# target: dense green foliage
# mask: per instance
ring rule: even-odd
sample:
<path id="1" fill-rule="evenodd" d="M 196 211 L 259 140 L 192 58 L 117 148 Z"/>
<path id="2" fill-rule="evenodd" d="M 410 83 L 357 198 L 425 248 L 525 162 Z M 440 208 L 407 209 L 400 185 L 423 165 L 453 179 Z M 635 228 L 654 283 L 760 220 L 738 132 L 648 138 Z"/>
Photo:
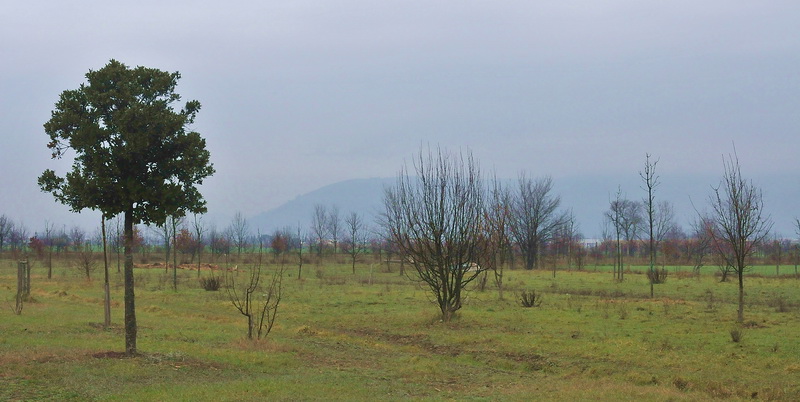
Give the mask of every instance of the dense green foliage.
<path id="1" fill-rule="evenodd" d="M 136 354 L 137 325 L 136 321 L 133 268 L 133 225 L 140 223 L 165 224 L 167 216 L 183 216 L 186 212 L 201 213 L 206 211 L 205 202 L 196 186 L 214 172 L 204 141 L 197 132 L 187 132 L 186 126 L 191 124 L 200 108 L 200 102 L 190 101 L 177 113 L 172 106 L 181 98 L 174 90 L 181 75 L 143 67 L 130 68 L 112 59 L 104 68 L 85 74 L 89 84 L 82 84 L 79 89 L 62 92 L 50 119 L 44 126 L 54 158 L 61 158 L 68 148 L 76 152 L 72 170 L 61 178 L 52 170 L 46 170 L 38 179 L 40 187 L 76 212 L 87 208 L 101 211 L 104 219 L 124 214 L 125 274 L 125 325 L 126 353 Z"/>
<path id="2" fill-rule="evenodd" d="M 181 99 L 175 90 L 180 75 L 143 67 L 130 68 L 112 59 L 104 68 L 86 74 L 88 84 L 82 84 L 79 89 L 62 92 L 50 119 L 44 126 L 54 158 L 61 158 L 69 148 L 76 153 L 72 169 L 64 178 L 48 168 L 39 179 L 40 187 L 76 212 L 88 208 L 102 211 L 107 218 L 132 210 L 134 223 L 162 223 L 167 216 L 184 211 L 205 212 L 205 203 L 196 186 L 214 172 L 204 140 L 199 133 L 187 130 L 200 108 L 200 102 L 190 101 L 179 111 L 173 110 L 173 104 Z"/>

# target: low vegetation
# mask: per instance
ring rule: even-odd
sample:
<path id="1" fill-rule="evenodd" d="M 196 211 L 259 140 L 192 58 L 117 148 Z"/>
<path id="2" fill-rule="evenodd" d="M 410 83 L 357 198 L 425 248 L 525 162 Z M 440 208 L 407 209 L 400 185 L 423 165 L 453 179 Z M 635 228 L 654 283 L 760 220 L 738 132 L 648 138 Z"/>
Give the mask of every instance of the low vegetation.
<path id="1" fill-rule="evenodd" d="M 54 261 L 51 280 L 42 264 L 33 267 L 30 299 L 19 316 L 12 311 L 16 293 L 16 261 L 1 259 L 0 268 L 0 400 L 58 399 L 188 400 L 429 399 L 519 399 L 692 400 L 718 398 L 799 400 L 800 355 L 800 279 L 791 275 L 777 276 L 771 267 L 755 267 L 748 279 L 748 320 L 737 324 L 738 285 L 720 282 L 712 267 L 694 274 L 691 267 L 664 267 L 671 273 L 668 281 L 659 285 L 657 298 L 649 298 L 647 265 L 630 267 L 623 281 L 613 280 L 611 266 L 588 267 L 582 271 L 561 269 L 554 280 L 551 269 L 505 269 L 503 285 L 508 296 L 532 290 L 545 301 L 537 308 L 523 308 L 517 296 L 500 299 L 496 288 L 488 285 L 483 292 L 468 288 L 462 307 L 451 321 L 443 323 L 422 285 L 372 262 L 357 263 L 354 275 L 351 261 L 323 262 L 316 268 L 321 274 L 297 277 L 297 270 L 285 269 L 280 312 L 267 339 L 247 340 L 247 325 L 224 292 L 205 292 L 193 270 L 178 270 L 179 291 L 172 290 L 173 273 L 160 268 L 135 268 L 137 302 L 139 309 L 139 355 L 126 358 L 122 323 L 123 275 L 112 270 L 112 326 L 104 329 L 102 280 L 87 277 L 67 262 Z M 248 279 L 250 266 L 241 262 L 229 274 Z M 267 264 L 263 276 L 281 271 L 281 264 Z M 201 271 L 201 277 L 211 277 L 211 271 Z"/>

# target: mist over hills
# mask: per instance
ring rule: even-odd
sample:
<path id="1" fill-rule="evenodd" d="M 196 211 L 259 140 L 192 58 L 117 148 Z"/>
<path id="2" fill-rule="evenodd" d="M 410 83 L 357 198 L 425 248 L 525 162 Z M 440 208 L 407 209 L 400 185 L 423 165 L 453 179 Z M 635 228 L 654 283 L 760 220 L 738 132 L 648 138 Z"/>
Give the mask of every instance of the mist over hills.
<path id="1" fill-rule="evenodd" d="M 288 227 L 295 231 L 300 227 L 303 232 L 308 231 L 315 205 L 320 204 L 329 209 L 334 205 L 339 207 L 341 219 L 352 212 L 356 212 L 362 215 L 368 226 L 374 225 L 375 218 L 382 208 L 383 190 L 385 186 L 392 185 L 396 179 L 392 178 L 368 178 L 366 179 L 352 179 L 328 185 L 308 193 L 298 196 L 282 205 L 249 218 L 250 223 L 254 229 L 258 229 L 264 234 L 270 234 L 276 230 Z"/>
<path id="2" fill-rule="evenodd" d="M 395 183 L 396 178 L 367 178 L 348 180 L 328 185 L 297 197 L 278 207 L 248 218 L 253 229 L 265 234 L 271 233 L 277 229 L 288 227 L 295 231 L 300 227 L 303 232 L 308 232 L 315 204 L 320 204 L 328 208 L 338 206 L 342 219 L 352 211 L 359 212 L 370 226 L 375 225 L 375 218 L 383 209 L 383 189 Z M 586 176 L 553 177 L 553 193 L 561 196 L 561 209 L 572 209 L 581 232 L 587 238 L 599 238 L 603 231 L 603 213 L 607 210 L 610 199 L 614 198 L 617 190 L 621 189 L 624 198 L 640 200 L 645 196 L 640 177 L 631 175 L 623 180 L 615 176 L 584 175 Z M 668 200 L 673 204 L 678 222 L 686 231 L 698 212 L 707 210 L 709 196 L 713 186 L 719 185 L 720 177 L 706 176 L 662 175 L 655 194 L 656 200 Z M 752 179 L 763 190 L 765 207 L 774 222 L 773 232 L 787 238 L 795 238 L 794 217 L 800 215 L 800 211 L 794 206 L 800 198 L 800 182 L 798 176 L 785 175 Z M 516 184 L 516 179 L 506 179 L 507 183 L 512 186 Z"/>

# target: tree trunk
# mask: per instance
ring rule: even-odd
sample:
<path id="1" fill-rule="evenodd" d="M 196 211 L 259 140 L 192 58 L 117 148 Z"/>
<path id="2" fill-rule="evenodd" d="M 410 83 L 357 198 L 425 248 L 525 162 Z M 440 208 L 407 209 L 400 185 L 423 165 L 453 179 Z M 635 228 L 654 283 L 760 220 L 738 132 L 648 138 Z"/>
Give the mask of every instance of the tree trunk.
<path id="1" fill-rule="evenodd" d="M 48 279 L 52 279 L 52 240 L 50 240 L 50 236 L 48 234 L 48 242 L 50 242 L 51 243 L 47 246 L 48 250 Z"/>
<path id="2" fill-rule="evenodd" d="M 127 355 L 132 356 L 137 353 L 136 343 L 137 335 L 137 328 L 135 312 L 134 293 L 133 256 L 133 209 L 128 209 L 124 215 L 124 294 L 124 306 L 125 310 L 124 314 L 125 328 L 125 351 Z"/>
<path id="3" fill-rule="evenodd" d="M 173 259 L 173 290 L 177 292 L 177 251 L 178 253 L 177 244 L 177 221 L 174 216 L 172 219 L 172 237 Z"/>
<path id="4" fill-rule="evenodd" d="M 537 249 L 536 245 L 530 245 L 526 251 L 525 256 L 525 270 L 532 270 L 535 268 L 537 261 Z"/>
<path id="5" fill-rule="evenodd" d="M 200 277 L 201 265 L 201 257 L 202 249 L 200 248 L 205 247 L 201 244 L 197 245 L 199 247 L 197 251 L 197 274 L 198 278 Z M 201 243 L 200 241 L 200 237 L 198 235 L 198 243 Z"/>
<path id="6" fill-rule="evenodd" d="M 109 274 L 108 264 L 107 247 L 107 240 L 105 222 L 105 218 L 104 215 L 101 219 L 101 226 L 103 246 L 104 270 L 104 294 L 105 298 L 104 303 L 104 324 L 105 328 L 110 327 L 111 323 L 110 297 Z"/>
<path id="7" fill-rule="evenodd" d="M 741 324 L 744 320 L 744 314 L 743 316 L 744 308 L 744 301 L 743 278 L 743 269 L 738 270 L 739 289 L 738 300 L 738 304 L 737 321 Z"/>

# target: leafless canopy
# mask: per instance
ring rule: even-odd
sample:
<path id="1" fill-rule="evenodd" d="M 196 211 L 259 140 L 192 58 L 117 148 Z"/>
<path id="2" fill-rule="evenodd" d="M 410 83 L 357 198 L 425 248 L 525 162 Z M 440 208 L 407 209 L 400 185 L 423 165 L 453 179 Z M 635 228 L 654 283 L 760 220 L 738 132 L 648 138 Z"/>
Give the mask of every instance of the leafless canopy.
<path id="1" fill-rule="evenodd" d="M 763 197 L 760 189 L 742 177 L 738 158 L 735 154 L 723 162 L 725 171 L 722 181 L 718 186 L 713 188 L 713 192 L 709 199 L 712 210 L 710 216 L 712 225 L 710 232 L 712 244 L 727 265 L 732 267 L 739 277 L 739 298 L 738 321 L 743 322 L 744 293 L 743 288 L 743 274 L 749 266 L 749 260 L 756 248 L 768 234 L 772 226 L 770 217 L 764 213 Z"/>
<path id="2" fill-rule="evenodd" d="M 317 254 L 321 255 L 324 243 L 328 235 L 329 223 L 328 215 L 326 207 L 321 204 L 315 204 L 311 224 L 311 233 L 314 237 L 317 244 Z"/>
<path id="3" fill-rule="evenodd" d="M 357 212 L 351 212 L 345 219 L 344 221 L 347 232 L 346 245 L 346 251 L 351 258 L 353 272 L 355 275 L 355 264 L 359 255 L 367 250 L 365 249 L 366 240 L 365 229 L 363 220 Z"/>
<path id="4" fill-rule="evenodd" d="M 2 251 L 4 244 L 6 240 L 10 235 L 13 228 L 13 222 L 4 214 L 0 216 L 0 251 Z"/>
<path id="5" fill-rule="evenodd" d="M 511 232 L 515 241 L 522 251 L 526 269 L 532 269 L 536 266 L 540 248 L 553 237 L 559 226 L 563 224 L 566 218 L 565 213 L 559 213 L 558 208 L 561 201 L 560 197 L 551 193 L 553 184 L 551 177 L 545 177 L 535 180 L 528 177 L 523 173 L 518 180 L 518 193 L 514 194 L 512 202 L 510 225 Z"/>
<path id="6" fill-rule="evenodd" d="M 248 238 L 250 234 L 250 228 L 248 223 L 241 212 L 236 212 L 231 223 L 229 228 L 230 236 L 237 248 L 238 254 L 241 255 L 242 249 L 246 247 Z"/>
<path id="7" fill-rule="evenodd" d="M 500 299 L 503 299 L 503 273 L 506 257 L 511 251 L 510 224 L 512 199 L 511 192 L 495 175 L 490 185 L 486 210 L 484 217 L 485 230 L 483 247 L 485 251 L 481 265 L 484 269 L 491 270 L 494 274 L 495 282 L 498 288 Z"/>
<path id="8" fill-rule="evenodd" d="M 342 221 L 339 210 L 338 206 L 334 205 L 328 210 L 327 224 L 328 228 L 328 233 L 331 235 L 334 247 L 334 254 L 338 253 L 338 243 L 342 229 Z"/>
<path id="9" fill-rule="evenodd" d="M 407 166 L 402 169 L 394 186 L 385 190 L 383 224 L 391 240 L 413 266 L 419 279 L 428 285 L 441 311 L 443 320 L 448 321 L 461 306 L 464 286 L 478 276 L 481 268 L 475 269 L 474 263 L 480 260 L 480 237 L 483 226 L 485 193 L 478 165 L 469 152 L 453 154 L 441 149 L 434 151 L 426 149 L 414 161 L 412 174 Z"/>

